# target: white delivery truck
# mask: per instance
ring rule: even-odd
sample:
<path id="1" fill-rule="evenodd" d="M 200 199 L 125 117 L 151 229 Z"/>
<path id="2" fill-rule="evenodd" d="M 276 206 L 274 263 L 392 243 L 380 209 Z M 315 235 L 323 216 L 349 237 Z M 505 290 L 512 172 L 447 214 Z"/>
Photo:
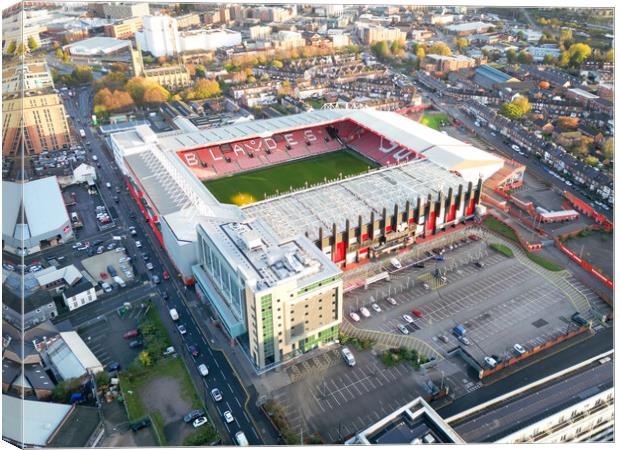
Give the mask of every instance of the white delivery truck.
<path id="1" fill-rule="evenodd" d="M 179 319 L 179 315 L 176 309 L 174 308 L 173 308 L 169 310 L 170 315 L 173 321 L 175 321 Z"/>
<path id="2" fill-rule="evenodd" d="M 126 287 L 126 284 L 123 279 L 119 276 L 114 276 L 113 279 L 115 283 L 116 283 L 122 288 Z"/>

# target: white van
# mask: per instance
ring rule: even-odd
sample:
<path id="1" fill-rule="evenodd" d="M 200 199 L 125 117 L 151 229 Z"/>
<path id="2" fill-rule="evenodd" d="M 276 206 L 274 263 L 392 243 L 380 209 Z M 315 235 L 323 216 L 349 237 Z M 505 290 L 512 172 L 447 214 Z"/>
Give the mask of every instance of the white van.
<path id="1" fill-rule="evenodd" d="M 346 363 L 351 367 L 355 366 L 356 364 L 355 358 L 351 351 L 346 347 L 342 347 L 341 354 Z"/>
<path id="2" fill-rule="evenodd" d="M 235 438 L 238 446 L 249 446 L 249 443 L 245 435 L 242 431 L 240 431 L 235 434 Z"/>

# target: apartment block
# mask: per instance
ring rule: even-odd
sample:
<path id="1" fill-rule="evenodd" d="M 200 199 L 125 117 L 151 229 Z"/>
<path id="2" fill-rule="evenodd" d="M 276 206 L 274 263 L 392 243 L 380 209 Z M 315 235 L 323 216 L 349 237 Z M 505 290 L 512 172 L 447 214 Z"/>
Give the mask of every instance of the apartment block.
<path id="1" fill-rule="evenodd" d="M 40 94 L 36 92 L 26 92 L 22 98 L 20 94 L 15 94 L 10 98 L 3 99 L 3 140 L 2 151 L 3 155 L 14 155 L 20 152 L 20 148 L 23 143 L 25 154 L 38 154 L 44 151 L 50 151 L 59 149 L 71 142 L 69 129 L 64 106 L 58 94 L 51 92 Z"/>
<path id="2" fill-rule="evenodd" d="M 104 29 L 105 35 L 111 37 L 119 39 L 125 39 L 133 37 L 137 31 L 141 30 L 143 26 L 143 22 L 141 17 L 135 17 L 133 18 L 127 19 L 117 23 L 105 26 Z"/>

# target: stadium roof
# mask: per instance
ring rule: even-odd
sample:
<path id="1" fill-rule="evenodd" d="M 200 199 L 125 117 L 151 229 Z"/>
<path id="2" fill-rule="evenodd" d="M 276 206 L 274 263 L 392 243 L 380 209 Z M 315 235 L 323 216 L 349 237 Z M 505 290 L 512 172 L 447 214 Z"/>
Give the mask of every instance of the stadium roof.
<path id="1" fill-rule="evenodd" d="M 451 186 L 455 193 L 459 185 L 465 183 L 462 178 L 443 169 L 431 161 L 422 159 L 356 176 L 258 202 L 241 208 L 248 217 L 261 217 L 283 238 L 291 237 L 308 232 L 309 239 L 318 240 L 318 228 L 323 227 L 325 236 L 331 235 L 332 224 L 336 222 L 338 229 L 343 229 L 347 218 L 353 223 L 357 223 L 358 215 L 362 215 L 363 221 L 368 222 L 372 211 L 379 218 L 384 207 L 391 210 L 397 202 L 402 212 L 408 199 L 414 207 L 418 197 L 425 200 L 430 193 L 435 199 L 440 191 L 446 193 Z"/>
<path id="2" fill-rule="evenodd" d="M 23 184 L 3 181 L 3 235 L 19 240 L 39 236 L 63 227 L 69 220 L 63 198 L 56 177 L 52 176 L 31 181 Z M 25 225 L 21 224 L 20 210 L 23 206 Z"/>

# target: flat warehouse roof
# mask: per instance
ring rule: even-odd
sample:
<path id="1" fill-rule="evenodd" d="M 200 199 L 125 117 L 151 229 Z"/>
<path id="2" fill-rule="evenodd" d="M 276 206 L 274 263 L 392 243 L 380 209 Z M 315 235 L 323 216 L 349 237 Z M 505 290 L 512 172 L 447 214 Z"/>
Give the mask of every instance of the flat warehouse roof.
<path id="1" fill-rule="evenodd" d="M 331 235 L 332 226 L 335 222 L 340 230 L 344 227 L 347 219 L 353 224 L 357 223 L 358 214 L 367 223 L 370 219 L 370 214 L 374 211 L 376 217 L 381 214 L 384 207 L 391 210 L 396 202 L 403 210 L 408 199 L 414 207 L 418 197 L 426 200 L 429 193 L 435 198 L 439 192 L 447 193 L 451 186 L 455 193 L 460 184 L 465 184 L 465 180 L 449 172 L 428 160 L 415 160 L 401 165 L 381 169 L 365 174 L 252 204 L 241 208 L 248 217 L 262 218 L 282 237 L 290 237 L 307 232 L 310 239 L 314 240 L 318 239 L 318 228 L 323 227 L 325 236 Z"/>

